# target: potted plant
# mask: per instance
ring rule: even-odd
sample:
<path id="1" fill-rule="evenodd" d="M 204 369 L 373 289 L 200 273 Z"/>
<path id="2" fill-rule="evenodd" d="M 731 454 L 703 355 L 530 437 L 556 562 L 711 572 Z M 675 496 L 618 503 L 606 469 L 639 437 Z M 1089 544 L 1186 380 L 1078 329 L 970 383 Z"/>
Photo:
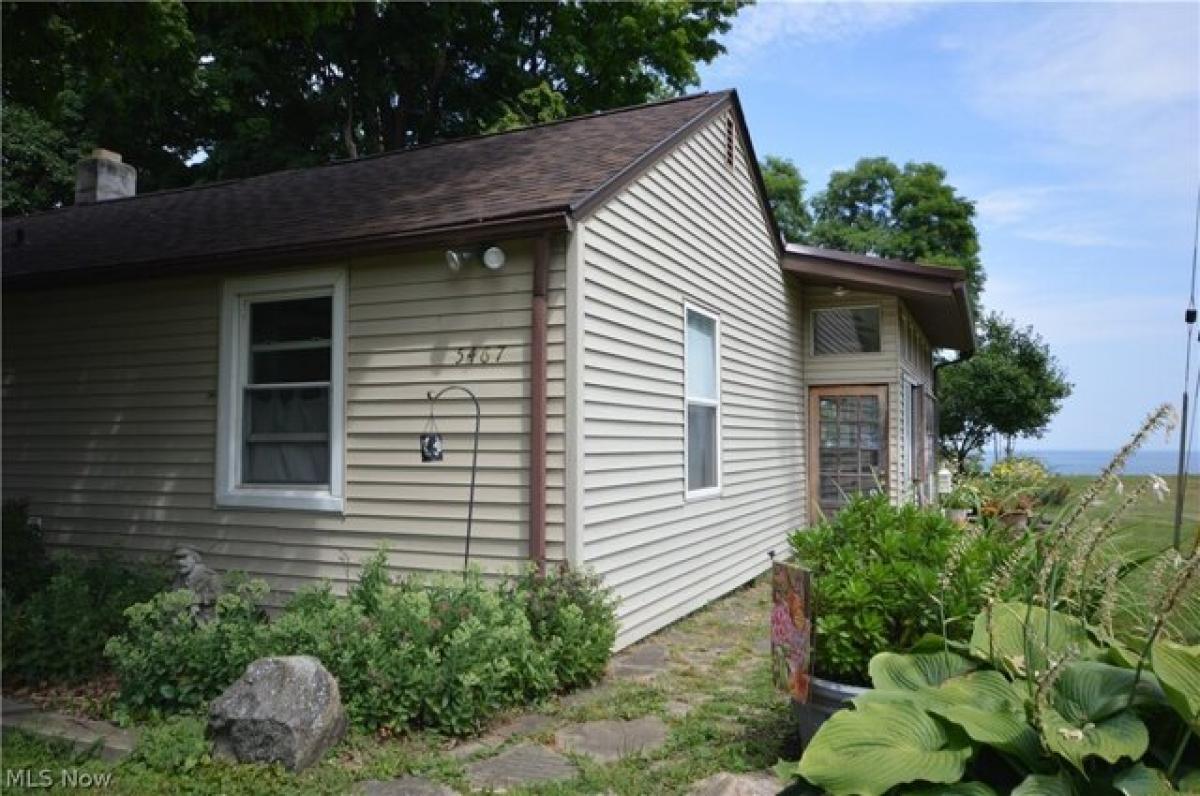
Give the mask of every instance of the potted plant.
<path id="1" fill-rule="evenodd" d="M 999 501 L 998 519 L 1002 526 L 1013 531 L 1023 531 L 1028 528 L 1030 515 L 1036 504 L 1034 497 L 1026 490 L 1018 490 L 1006 496 Z"/>
<path id="2" fill-rule="evenodd" d="M 826 718 L 870 687 L 869 662 L 878 652 L 906 652 L 930 633 L 964 641 L 970 632 L 964 621 L 983 604 L 982 585 L 1012 545 L 1006 540 L 982 534 L 963 547 L 964 533 L 935 507 L 892 506 L 886 495 L 854 496 L 836 516 L 791 536 L 790 543 L 795 561 L 811 571 L 813 579 L 813 675 L 807 704 L 797 706 L 802 740 L 806 742 Z"/>
<path id="3" fill-rule="evenodd" d="M 945 513 L 946 517 L 960 527 L 966 526 L 969 512 L 974 509 L 978 510 L 979 497 L 975 491 L 966 485 L 960 485 L 940 498 L 940 503 Z"/>

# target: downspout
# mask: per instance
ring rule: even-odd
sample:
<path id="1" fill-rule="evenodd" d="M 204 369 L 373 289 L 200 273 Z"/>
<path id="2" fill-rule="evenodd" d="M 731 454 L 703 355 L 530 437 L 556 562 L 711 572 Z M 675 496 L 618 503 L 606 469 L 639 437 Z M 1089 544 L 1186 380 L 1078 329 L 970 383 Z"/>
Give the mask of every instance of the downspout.
<path id="1" fill-rule="evenodd" d="M 953 360 L 945 360 L 934 364 L 933 371 L 933 388 L 935 400 L 935 420 L 939 428 L 939 439 L 940 437 L 940 417 L 941 407 L 940 400 L 937 399 L 938 393 L 938 378 L 940 370 L 945 367 L 961 364 L 972 358 L 976 352 L 974 348 L 966 353 L 959 352 L 958 357 Z"/>
<path id="2" fill-rule="evenodd" d="M 550 240 L 547 234 L 535 238 L 532 287 L 530 398 L 530 444 L 529 511 L 530 525 L 529 557 L 542 573 L 545 569 L 546 551 L 547 373 L 547 299 L 550 253 Z"/>

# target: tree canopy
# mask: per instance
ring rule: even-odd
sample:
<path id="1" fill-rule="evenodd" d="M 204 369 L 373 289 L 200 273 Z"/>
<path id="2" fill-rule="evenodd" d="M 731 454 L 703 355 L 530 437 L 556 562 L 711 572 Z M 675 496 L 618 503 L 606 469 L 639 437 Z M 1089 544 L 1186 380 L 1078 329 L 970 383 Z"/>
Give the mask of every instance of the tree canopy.
<path id="1" fill-rule="evenodd" d="M 532 123 L 674 95 L 698 83 L 697 63 L 710 61 L 723 51 L 717 40 L 744 0 L 644 2 L 630 3 L 180 3 L 3 3 L 4 213 L 24 212 L 70 201 L 74 160 L 95 145 L 117 150 L 139 169 L 139 189 L 147 190 L 250 175 L 427 143 L 435 140 Z"/>
<path id="2" fill-rule="evenodd" d="M 976 310 L 984 281 L 977 230 L 974 225 L 974 203 L 958 194 L 955 188 L 946 182 L 946 171 L 933 163 L 908 163 L 901 168 L 885 157 L 861 158 L 852 169 L 832 172 L 825 190 L 815 195 L 808 204 L 811 210 L 805 210 L 804 182 L 794 164 L 781 158 L 767 157 L 762 164 L 769 201 L 788 240 L 845 251 L 929 264 L 954 266 L 964 269 Z"/>
<path id="3" fill-rule="evenodd" d="M 946 182 L 946 171 L 933 163 L 909 163 L 901 168 L 885 157 L 861 158 L 851 170 L 832 172 L 826 189 L 806 202 L 804 194 L 806 184 L 794 162 L 769 155 L 761 164 L 769 203 L 787 240 L 840 250 L 923 263 L 961 267 L 965 272 L 976 317 L 980 315 L 979 295 L 984 281 L 978 237 L 974 224 L 974 204 Z M 1011 321 L 995 313 L 983 317 L 977 328 L 981 344 L 972 359 L 941 370 L 937 382 L 942 451 L 960 467 L 994 435 L 1005 437 L 1010 451 L 1014 438 L 1042 435 L 1072 389 L 1056 359 L 1031 327 L 1019 328 Z"/>
<path id="4" fill-rule="evenodd" d="M 1019 437 L 1040 437 L 1073 389 L 1058 362 L 1040 336 L 1030 327 L 1020 328 L 999 314 L 991 313 L 981 323 L 981 344 L 972 358 L 941 369 L 938 380 L 939 423 L 944 453 L 962 468 L 972 455 L 982 450 L 988 439 L 995 434 L 1005 437 L 1010 454 L 1013 439 Z"/>
<path id="5" fill-rule="evenodd" d="M 789 242 L 803 242 L 807 239 L 812 223 L 812 218 L 805 199 L 805 190 L 807 183 L 794 163 L 787 159 L 775 156 L 767 156 L 760 165 L 769 206 L 774 214 L 781 233 Z"/>

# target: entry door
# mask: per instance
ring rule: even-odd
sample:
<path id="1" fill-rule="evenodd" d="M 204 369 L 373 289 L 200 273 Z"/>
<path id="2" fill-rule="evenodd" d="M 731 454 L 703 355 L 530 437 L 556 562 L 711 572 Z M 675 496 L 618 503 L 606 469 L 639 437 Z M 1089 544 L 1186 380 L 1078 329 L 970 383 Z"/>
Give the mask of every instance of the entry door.
<path id="1" fill-rule="evenodd" d="M 870 385 L 862 386 L 815 387 L 810 390 L 809 498 L 813 521 L 822 514 L 832 516 L 846 503 L 851 495 L 887 487 L 887 387 Z"/>

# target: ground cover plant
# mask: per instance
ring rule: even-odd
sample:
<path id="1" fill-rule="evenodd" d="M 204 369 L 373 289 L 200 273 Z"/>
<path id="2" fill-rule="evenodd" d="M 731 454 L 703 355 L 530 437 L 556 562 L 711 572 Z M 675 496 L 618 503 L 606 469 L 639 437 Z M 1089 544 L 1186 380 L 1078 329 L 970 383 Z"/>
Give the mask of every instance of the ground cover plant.
<path id="1" fill-rule="evenodd" d="M 1159 549 L 1146 561 L 1129 556 L 1120 531 L 1124 518 L 1145 499 L 1165 496 L 1166 483 L 1153 476 L 1126 488 L 1119 475 L 1126 461 L 1151 433 L 1171 423 L 1169 406 L 1153 413 L 1102 474 L 1065 506 L 1048 531 L 1029 535 L 988 579 L 985 602 L 973 620 L 968 642 L 928 637 L 908 653 L 881 653 L 872 659 L 869 670 L 873 689 L 821 727 L 795 771 L 809 782 L 832 794 L 878 794 L 898 792 L 1053 794 L 1153 794 L 1195 791 L 1200 785 L 1200 646 L 1186 617 L 1197 607 L 1200 578 L 1200 536 L 1193 535 L 1183 550 Z M 851 768 L 836 763 L 853 753 L 862 765 Z"/>
<path id="2" fill-rule="evenodd" d="M 904 651 L 931 632 L 964 641 L 970 634 L 969 620 L 985 601 L 984 588 L 990 575 L 1021 541 L 1008 534 L 975 532 L 965 533 L 934 508 L 892 505 L 885 494 L 855 495 L 835 517 L 792 535 L 790 543 L 795 558 L 813 572 L 815 587 L 814 612 L 816 618 L 814 669 L 816 676 L 856 685 L 869 685 L 868 664 L 874 655 L 883 651 Z M 952 579 L 943 576 L 951 566 L 957 574 Z"/>
<path id="3" fill-rule="evenodd" d="M 112 558 L 84 559 L 64 554 L 53 558 L 46 553 L 40 530 L 29 523 L 26 505 L 18 501 L 5 501 L 3 513 L 3 674 L 6 684 L 76 683 L 104 671 L 103 649 L 108 638 L 126 629 L 125 609 L 150 597 L 166 585 L 167 574 L 118 562 Z"/>
<path id="4" fill-rule="evenodd" d="M 416 726 L 456 735 L 471 733 L 499 712 L 593 681 L 604 671 L 617 627 L 612 599 L 596 577 L 564 570 L 547 574 L 528 572 L 495 588 L 477 572 L 393 581 L 387 576 L 386 553 L 381 550 L 367 562 L 345 600 L 334 595 L 328 585 L 299 592 L 271 622 L 258 607 L 267 595 L 265 582 L 243 581 L 220 597 L 212 620 L 198 623 L 192 615 L 190 591 L 165 592 L 127 609 L 128 629 L 108 642 L 106 652 L 121 681 L 120 705 L 129 716 L 141 717 L 199 710 L 241 675 L 251 661 L 269 655 L 313 655 L 336 677 L 350 721 L 361 730 L 395 734 Z"/>

